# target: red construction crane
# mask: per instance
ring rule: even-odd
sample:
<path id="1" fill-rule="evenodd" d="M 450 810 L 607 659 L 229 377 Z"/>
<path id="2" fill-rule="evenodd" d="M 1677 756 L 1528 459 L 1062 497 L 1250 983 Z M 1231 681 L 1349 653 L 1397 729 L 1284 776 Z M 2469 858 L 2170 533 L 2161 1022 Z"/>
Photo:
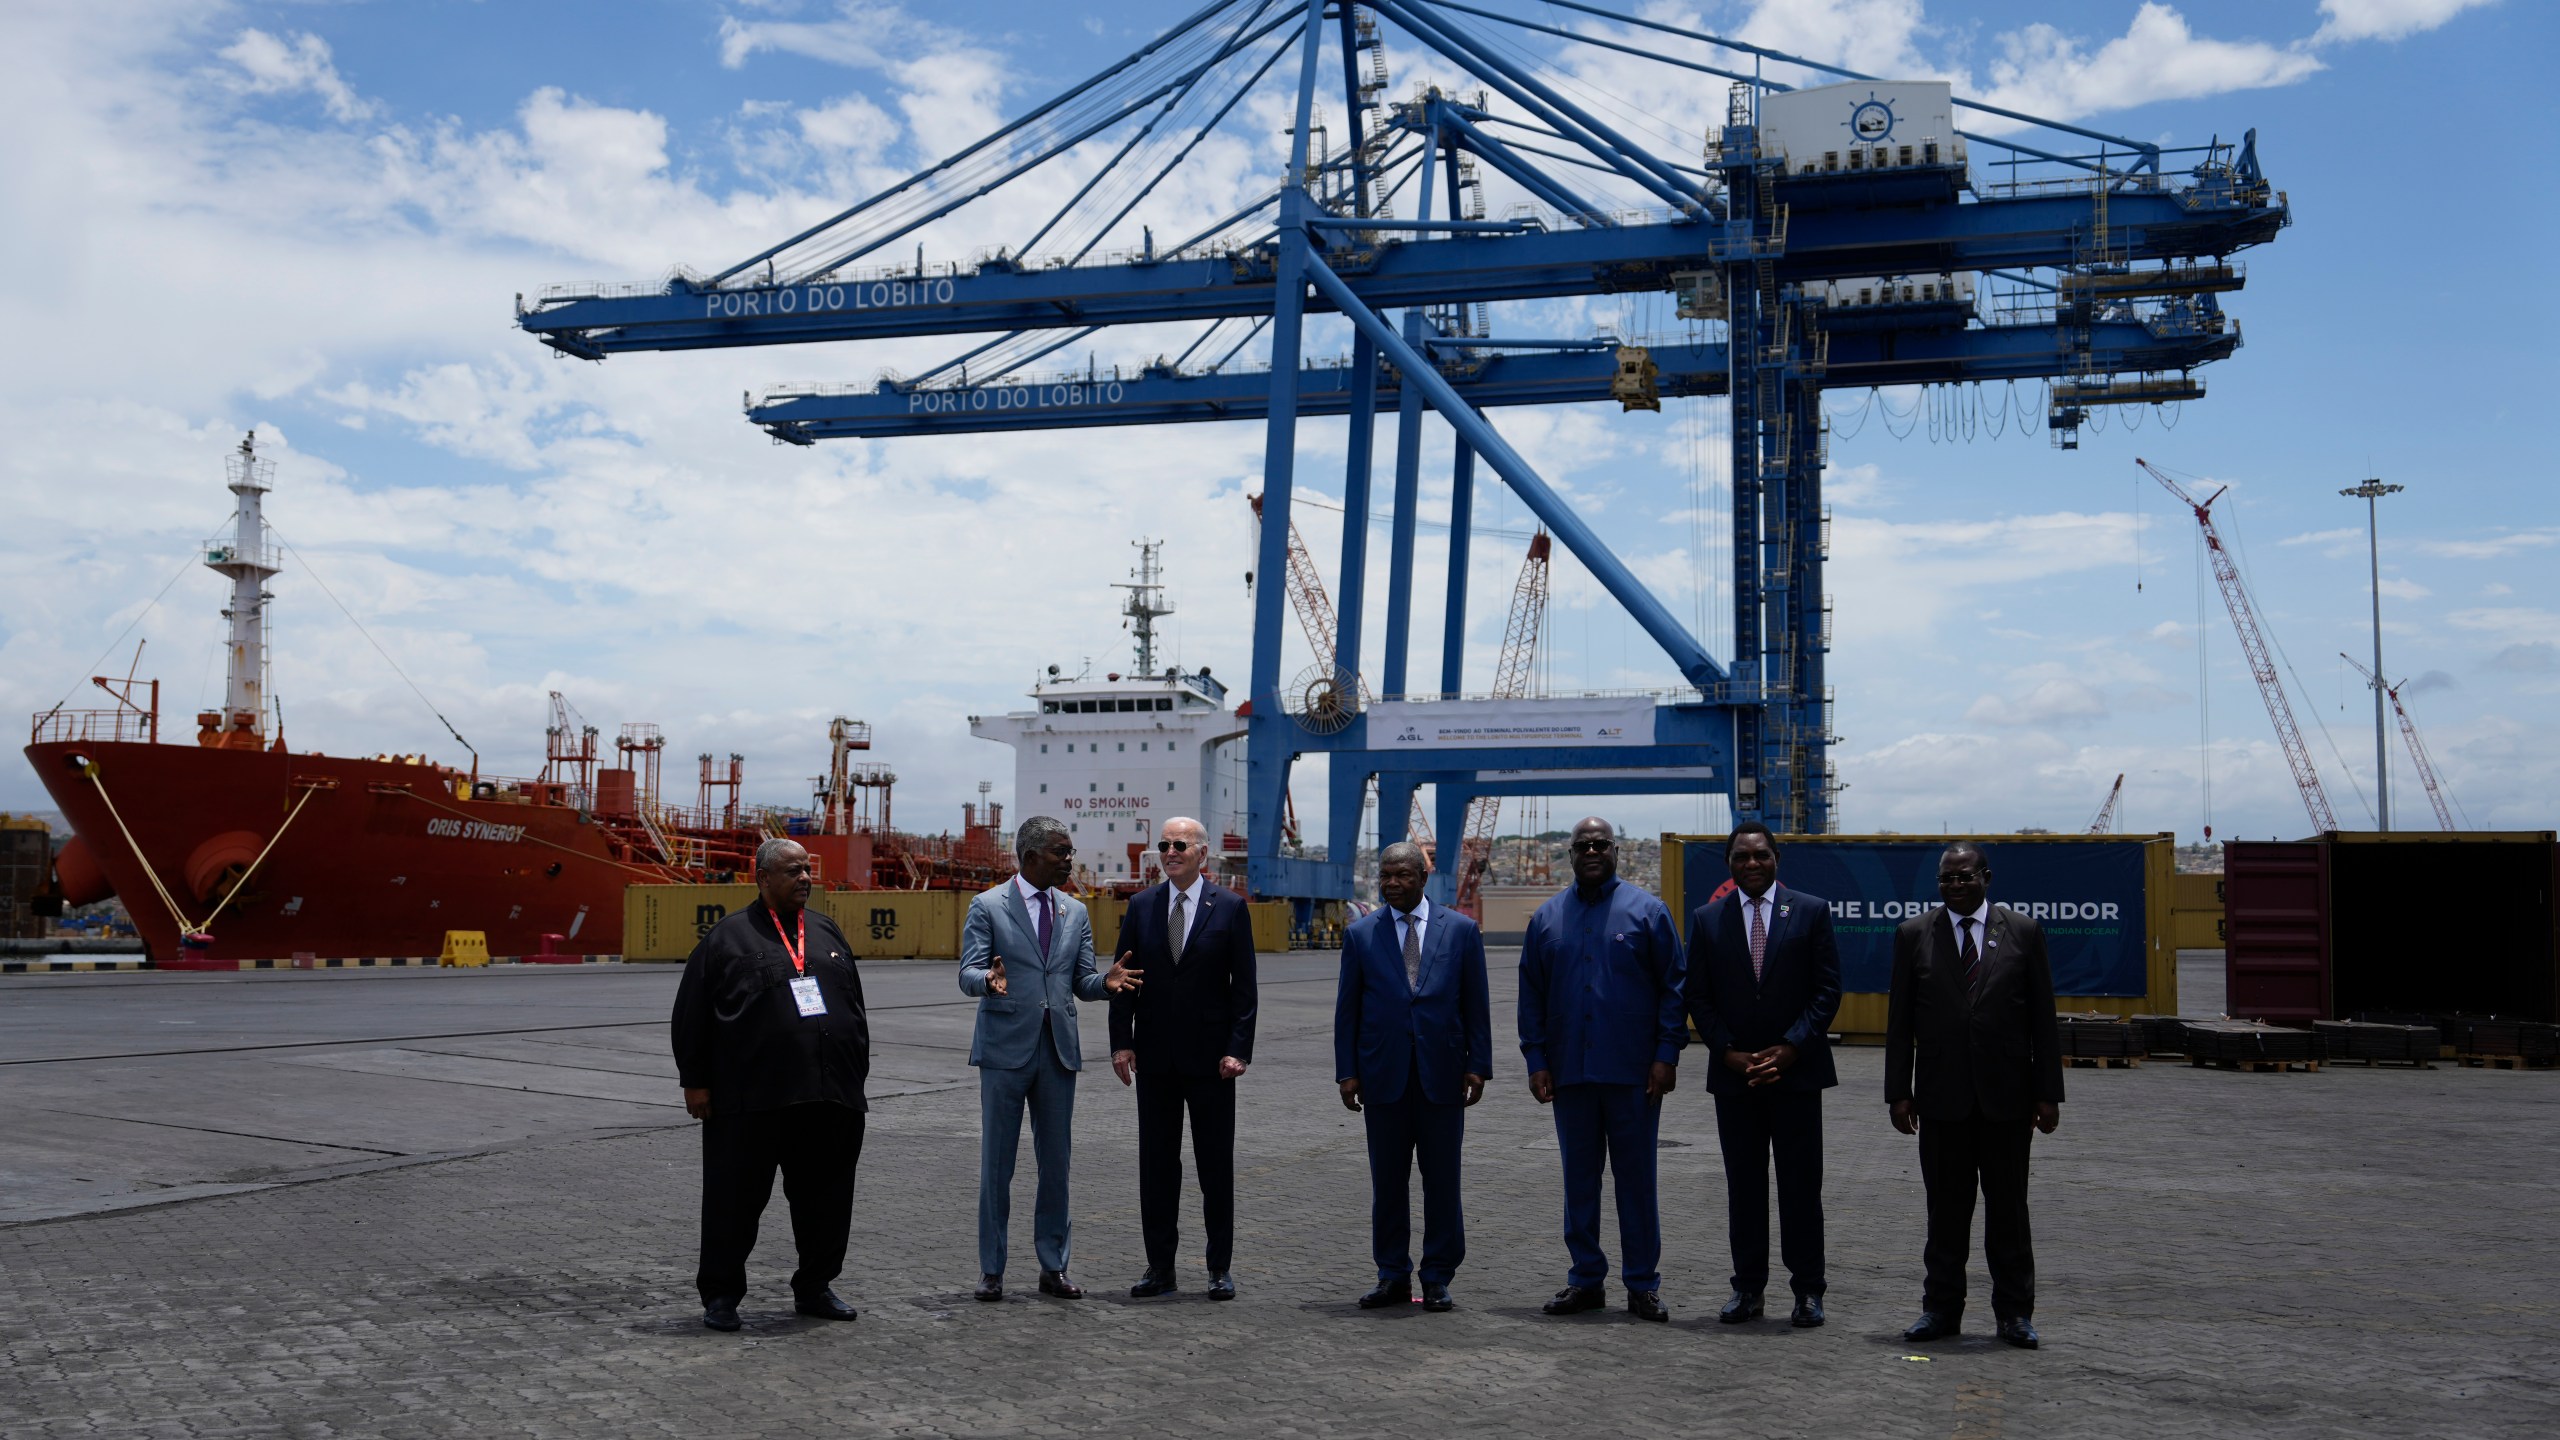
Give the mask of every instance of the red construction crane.
<path id="1" fill-rule="evenodd" d="M 1299 621 L 1315 661 L 1315 672 L 1320 675 L 1333 675 L 1338 669 L 1335 645 L 1337 614 L 1300 532 L 1292 521 L 1289 528 L 1284 592 Z M 1409 836 L 1429 852 L 1437 846 L 1418 794 L 1414 798 L 1408 822 Z M 1297 831 L 1293 799 L 1284 792 L 1284 834 L 1294 841 Z M 1359 707 L 1365 709 L 1372 699 L 1363 676 L 1351 676 Z M 1249 499 L 1258 532 L 1264 515 L 1262 495 L 1255 493 Z M 1362 523 L 1366 517 L 1346 516 L 1345 524 Z"/>
<path id="2" fill-rule="evenodd" d="M 2088 828 L 2087 833 L 2094 835 L 2112 833 L 2124 779 L 2123 773 L 2119 773 L 2097 815 Z"/>
<path id="3" fill-rule="evenodd" d="M 2456 822 L 2438 781 L 2431 759 L 2421 740 L 2412 718 L 2401 701 L 2399 685 L 2383 684 L 2375 673 L 2353 657 L 2341 652 L 2341 656 L 2373 685 L 2380 687 L 2388 698 L 2425 790 L 2443 830 L 2450 832 L 2457 829 Z"/>
<path id="4" fill-rule="evenodd" d="M 1548 609 L 1551 540 L 1542 528 L 1532 538 L 1514 593 L 1497 664 L 1493 698 L 1517 698 L 1528 693 L 1534 659 Z M 1499 796 L 1482 796 L 1470 802 L 1461 843 L 1456 908 L 1480 920 L 1479 896 L 1489 865 L 1501 804 Z"/>
<path id="5" fill-rule="evenodd" d="M 2136 465 L 2189 507 L 2201 529 L 2210 561 L 2255 681 L 2316 833 L 2334 832 L 2339 828 L 2285 693 L 2242 578 L 2211 517 L 2209 508 L 2229 487 L 2222 487 L 2199 503 L 2177 481 L 2138 457 Z"/>

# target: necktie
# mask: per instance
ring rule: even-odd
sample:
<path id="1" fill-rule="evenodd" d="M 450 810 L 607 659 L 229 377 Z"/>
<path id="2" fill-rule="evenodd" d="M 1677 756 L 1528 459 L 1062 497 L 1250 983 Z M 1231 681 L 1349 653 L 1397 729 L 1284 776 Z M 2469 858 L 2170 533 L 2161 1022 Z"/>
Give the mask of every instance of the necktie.
<path id="1" fill-rule="evenodd" d="M 1418 992 L 1422 954 L 1421 950 L 1419 916 L 1408 911 L 1403 917 L 1405 928 L 1403 947 L 1403 957 L 1410 988 Z"/>
<path id="2" fill-rule="evenodd" d="M 1174 896 L 1170 943 L 1175 965 L 1179 966 L 1185 948 L 1187 936 L 1187 921 L 1186 916 L 1187 896 L 1185 892 L 1177 891 Z"/>
<path id="3" fill-rule="evenodd" d="M 1767 936 L 1763 916 L 1764 900 L 1755 898 L 1749 901 L 1749 921 L 1748 942 L 1755 982 L 1763 977 Z"/>
<path id="4" fill-rule="evenodd" d="M 1036 913 L 1037 935 L 1043 965 L 1049 956 L 1053 935 L 1052 903 L 1049 891 L 1044 889 L 1035 892 L 1033 907 Z"/>
<path id="5" fill-rule="evenodd" d="M 1966 976 L 1969 996 L 1978 1000 L 1982 970 L 1981 957 L 1972 935 L 1972 928 L 1976 921 L 1971 917 L 1960 917 L 1956 923 L 1960 938 L 1959 953 L 1966 966 Z"/>

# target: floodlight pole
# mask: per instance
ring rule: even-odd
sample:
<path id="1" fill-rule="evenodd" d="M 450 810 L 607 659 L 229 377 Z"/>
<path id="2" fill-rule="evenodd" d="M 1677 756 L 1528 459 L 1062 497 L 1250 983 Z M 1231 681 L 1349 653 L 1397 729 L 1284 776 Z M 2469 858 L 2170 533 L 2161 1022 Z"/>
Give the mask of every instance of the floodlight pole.
<path id="1" fill-rule="evenodd" d="M 2378 830 L 2389 832 L 2388 759 L 2379 602 L 2377 504 L 2379 497 L 2399 492 L 2406 487 L 2372 478 L 2340 491 L 2341 496 L 2368 500 L 2368 530 L 2372 609 L 2373 659 L 2371 685 L 2374 694 L 2377 783 L 2376 813 Z"/>

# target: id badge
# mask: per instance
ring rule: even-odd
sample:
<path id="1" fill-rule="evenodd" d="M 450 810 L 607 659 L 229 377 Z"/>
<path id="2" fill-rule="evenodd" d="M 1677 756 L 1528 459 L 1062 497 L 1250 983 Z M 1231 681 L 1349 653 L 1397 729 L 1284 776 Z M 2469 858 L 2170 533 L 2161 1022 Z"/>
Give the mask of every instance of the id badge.
<path id="1" fill-rule="evenodd" d="M 790 987 L 801 1018 L 826 1015 L 826 1007 L 816 978 L 804 976 L 790 981 Z"/>

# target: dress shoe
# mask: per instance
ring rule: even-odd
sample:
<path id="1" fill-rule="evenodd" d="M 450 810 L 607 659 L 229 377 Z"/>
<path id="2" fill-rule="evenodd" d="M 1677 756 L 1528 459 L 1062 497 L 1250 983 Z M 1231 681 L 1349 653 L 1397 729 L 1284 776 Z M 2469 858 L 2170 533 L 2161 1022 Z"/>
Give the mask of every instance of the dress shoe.
<path id="1" fill-rule="evenodd" d="M 1147 1298 L 1175 1292 L 1178 1288 L 1175 1277 L 1168 1271 L 1150 1268 L 1140 1281 L 1130 1287 L 1129 1293 L 1132 1298 Z"/>
<path id="2" fill-rule="evenodd" d="M 1796 1297 L 1790 1323 L 1797 1328 L 1814 1328 L 1824 1325 L 1827 1319 L 1821 1296 L 1810 1294 L 1801 1294 Z"/>
<path id="3" fill-rule="evenodd" d="M 974 1292 L 974 1299 L 983 1302 L 999 1302 L 1004 1298 L 1003 1276 L 999 1273 L 989 1273 L 983 1275 L 980 1283 Z"/>
<path id="4" fill-rule="evenodd" d="M 1942 1312 L 1926 1311 L 1901 1334 L 1904 1341 L 1925 1342 L 1956 1336 L 1960 1328 L 1960 1312 Z"/>
<path id="5" fill-rule="evenodd" d="M 703 1313 L 703 1323 L 707 1328 L 723 1332 L 735 1332 L 741 1328 L 741 1321 L 738 1315 L 736 1300 L 723 1298 L 706 1302 Z"/>
<path id="6" fill-rule="evenodd" d="M 1368 1310 L 1392 1308 L 1410 1303 L 1412 1299 L 1411 1283 L 1408 1277 L 1400 1276 L 1391 1280 L 1384 1280 L 1373 1290 L 1362 1295 L 1356 1303 L 1359 1309 Z"/>
<path id="7" fill-rule="evenodd" d="M 1446 1285 L 1424 1282 L 1422 1289 L 1423 1294 L 1422 1309 L 1429 1313 L 1442 1313 L 1454 1310 L 1455 1306 Z"/>
<path id="8" fill-rule="evenodd" d="M 1582 1286 L 1568 1285 L 1542 1306 L 1543 1313 L 1553 1316 L 1570 1315 L 1604 1308 L 1606 1302 L 1605 1285 Z"/>
<path id="9" fill-rule="evenodd" d="M 1626 1310 L 1641 1319 L 1656 1322 L 1668 1322 L 1670 1315 L 1657 1290 L 1630 1290 L 1627 1295 Z"/>
<path id="10" fill-rule="evenodd" d="M 1237 1295 L 1237 1289 L 1229 1271 L 1212 1271 L 1206 1292 L 1211 1301 L 1222 1301 L 1233 1300 Z"/>
<path id="11" fill-rule="evenodd" d="M 1718 1313 L 1719 1322 L 1727 1324 L 1740 1324 L 1759 1318 L 1764 1314 L 1764 1298 L 1762 1292 L 1747 1292 L 1736 1290 Z"/>
<path id="12" fill-rule="evenodd" d="M 803 1295 L 796 1300 L 795 1309 L 798 1314 L 827 1320 L 850 1321 L 857 1319 L 858 1311 L 839 1297 L 830 1289 L 824 1289 L 812 1295 Z"/>
<path id="13" fill-rule="evenodd" d="M 1075 1284 L 1063 1270 L 1043 1270 L 1040 1275 L 1038 1285 L 1040 1292 L 1061 1299 L 1082 1299 L 1085 1293 L 1082 1287 Z"/>
<path id="14" fill-rule="evenodd" d="M 2014 1347 L 2031 1350 L 2039 1348 L 2040 1338 L 2028 1317 L 2014 1316 L 1999 1321 L 1996 1328 L 1997 1339 Z"/>

